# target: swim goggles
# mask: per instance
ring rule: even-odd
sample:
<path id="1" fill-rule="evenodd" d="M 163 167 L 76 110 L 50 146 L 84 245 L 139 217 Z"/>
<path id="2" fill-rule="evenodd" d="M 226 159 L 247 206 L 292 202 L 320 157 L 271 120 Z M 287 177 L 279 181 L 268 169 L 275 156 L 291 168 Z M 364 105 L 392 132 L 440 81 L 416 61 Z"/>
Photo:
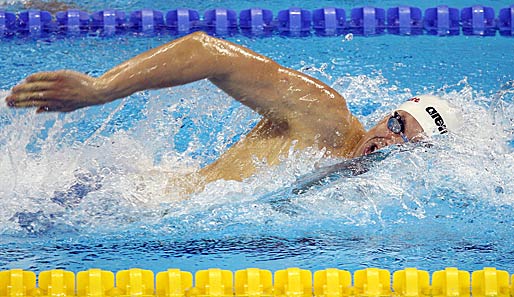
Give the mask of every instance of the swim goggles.
<path id="1" fill-rule="evenodd" d="M 387 123 L 387 127 L 392 133 L 400 135 L 405 142 L 409 142 L 409 139 L 404 135 L 405 124 L 403 119 L 397 111 L 395 111 L 393 115 L 388 119 Z"/>

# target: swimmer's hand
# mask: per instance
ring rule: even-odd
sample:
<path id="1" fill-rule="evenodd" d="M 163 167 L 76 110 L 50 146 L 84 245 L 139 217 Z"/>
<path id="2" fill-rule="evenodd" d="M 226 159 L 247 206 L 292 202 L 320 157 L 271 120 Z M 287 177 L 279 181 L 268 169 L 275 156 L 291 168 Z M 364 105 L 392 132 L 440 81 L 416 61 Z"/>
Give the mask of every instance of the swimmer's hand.
<path id="1" fill-rule="evenodd" d="M 8 106 L 15 108 L 22 108 L 37 107 L 36 113 L 47 112 L 69 112 L 84 107 L 100 104 L 107 102 L 103 91 L 104 89 L 98 79 L 92 77 L 78 72 L 66 70 L 51 72 L 41 72 L 29 76 L 21 83 L 13 88 L 10 95 L 5 98 Z"/>

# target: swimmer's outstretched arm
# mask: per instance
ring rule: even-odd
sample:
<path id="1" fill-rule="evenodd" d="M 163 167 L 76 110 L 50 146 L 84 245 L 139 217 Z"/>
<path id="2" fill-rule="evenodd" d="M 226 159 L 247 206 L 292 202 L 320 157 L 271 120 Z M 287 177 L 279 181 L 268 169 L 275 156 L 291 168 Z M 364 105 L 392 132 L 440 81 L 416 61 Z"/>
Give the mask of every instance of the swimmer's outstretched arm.
<path id="1" fill-rule="evenodd" d="M 348 132 L 351 126 L 360 125 L 348 110 L 344 98 L 324 83 L 301 73 L 281 66 L 271 60 L 244 47 L 197 32 L 143 53 L 113 68 L 100 77 L 96 78 L 72 71 L 41 72 L 27 77 L 25 81 L 12 89 L 12 93 L 6 99 L 10 107 L 37 107 L 37 112 L 56 111 L 65 112 L 88 106 L 106 103 L 132 94 L 137 91 L 177 86 L 203 79 L 208 79 L 231 96 L 266 117 L 281 124 L 297 125 L 319 129 L 338 129 L 337 133 L 344 134 Z"/>

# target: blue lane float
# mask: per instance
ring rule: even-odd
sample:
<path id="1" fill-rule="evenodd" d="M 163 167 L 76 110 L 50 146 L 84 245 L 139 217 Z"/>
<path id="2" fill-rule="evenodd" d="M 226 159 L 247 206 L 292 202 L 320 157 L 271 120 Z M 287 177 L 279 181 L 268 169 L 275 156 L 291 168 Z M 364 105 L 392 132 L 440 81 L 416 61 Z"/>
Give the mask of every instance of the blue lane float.
<path id="1" fill-rule="evenodd" d="M 233 10 L 221 8 L 216 9 L 208 10 L 204 13 L 204 27 L 206 32 L 213 35 L 232 35 L 236 33 L 238 28 L 237 21 L 237 13 Z"/>
<path id="2" fill-rule="evenodd" d="M 482 5 L 477 5 L 462 9 L 461 14 L 461 20 L 462 30 L 464 35 L 475 35 L 494 36 L 496 33 L 496 23 L 495 16 L 493 8 L 481 6 Z"/>
<path id="3" fill-rule="evenodd" d="M 205 11 L 203 15 L 197 10 L 182 8 L 170 10 L 166 12 L 150 9 L 144 9 L 127 13 L 123 11 L 108 9 L 90 13 L 78 10 L 70 10 L 58 12 L 53 16 L 47 11 L 29 10 L 16 13 L 0 10 L 0 38 L 7 38 L 15 36 L 28 36 L 38 38 L 44 37 L 51 33 L 55 33 L 73 36 L 78 34 L 107 36 L 130 33 L 145 35 L 165 34 L 174 35 L 183 35 L 200 30 L 219 36 L 230 36 L 240 33 L 251 36 L 268 36 L 276 34 L 297 37 L 308 36 L 312 34 L 323 36 L 334 36 L 351 33 L 356 35 L 369 36 L 385 34 L 408 35 L 419 35 L 423 34 L 445 36 L 460 35 L 493 36 L 498 32 L 502 36 L 514 36 L 514 4 L 500 10 L 497 17 L 493 8 L 481 5 L 476 5 L 460 9 L 443 5 L 426 9 L 423 13 L 420 8 L 409 6 L 399 6 L 386 9 L 368 6 L 354 8 L 350 10 L 334 7 L 328 7 L 317 9 L 311 11 L 297 7 L 280 10 L 275 16 L 271 10 L 260 8 L 245 9 L 239 12 L 226 8 L 218 8 Z"/>
<path id="4" fill-rule="evenodd" d="M 160 33 L 165 27 L 163 13 L 159 11 L 155 10 L 147 9 L 135 11 L 130 14 L 129 28 L 135 32 L 146 34 L 151 34 Z"/>
<path id="5" fill-rule="evenodd" d="M 424 28 L 427 34 L 434 35 L 444 36 L 451 35 L 458 35 L 460 31 L 460 27 L 459 10 L 456 8 L 451 8 L 445 5 L 442 5 L 435 8 L 430 8 L 425 11 L 424 20 Z"/>
<path id="6" fill-rule="evenodd" d="M 409 35 L 419 35 L 423 33 L 423 22 L 421 9 L 415 7 L 403 6 L 387 9 L 387 27 L 388 31 L 392 34 Z"/>
<path id="7" fill-rule="evenodd" d="M 9 36 L 13 35 L 16 31 L 16 15 L 13 13 L 2 11 L 0 11 L 0 36 Z"/>
<path id="8" fill-rule="evenodd" d="M 271 10 L 256 8 L 242 10 L 239 15 L 239 26 L 242 32 L 247 35 L 260 36 L 266 35 L 270 35 L 274 29 L 273 18 L 273 14 Z"/>
<path id="9" fill-rule="evenodd" d="M 104 35 L 113 35 L 119 33 L 124 33 L 127 25 L 125 12 L 117 10 L 103 10 L 93 13 L 91 16 L 91 24 L 90 22 L 92 32 L 97 32 Z"/>
<path id="10" fill-rule="evenodd" d="M 277 21 L 278 19 L 278 30 L 281 34 L 285 35 L 296 36 L 305 36 L 309 34 L 311 29 L 311 11 L 295 7 L 285 10 L 279 11 Z"/>
<path id="11" fill-rule="evenodd" d="M 52 32 L 55 28 L 55 24 L 52 20 L 52 16 L 49 12 L 45 11 L 35 10 L 30 10 L 19 13 L 16 22 L 17 31 L 23 35 L 29 35 L 35 37 L 44 36 L 48 33 Z"/>
<path id="12" fill-rule="evenodd" d="M 171 34 L 178 35 L 182 35 L 190 33 L 201 29 L 200 15 L 198 11 L 190 9 L 185 9 L 181 8 L 181 9 L 172 10 L 167 12 L 166 17 L 166 25 Z"/>
<path id="13" fill-rule="evenodd" d="M 346 28 L 346 15 L 344 9 L 340 8 L 329 7 L 327 8 L 317 9 L 313 11 L 313 28 L 318 35 L 324 35 L 328 36 L 342 34 Z"/>
<path id="14" fill-rule="evenodd" d="M 514 5 L 512 5 L 508 8 L 504 8 L 500 10 L 499 16 L 498 27 L 500 34 L 500 35 L 507 36 L 513 36 L 514 34 Z"/>
<path id="15" fill-rule="evenodd" d="M 77 34 L 84 33 L 89 31 L 89 21 L 90 15 L 86 12 L 74 9 L 70 9 L 70 10 L 58 12 L 56 14 L 56 20 L 58 27 L 59 31 L 64 33 Z"/>
<path id="16" fill-rule="evenodd" d="M 349 28 L 351 33 L 358 35 L 367 35 L 365 36 L 383 34 L 385 31 L 385 10 L 381 8 L 369 7 L 352 8 L 351 12 L 351 18 L 349 22 Z"/>

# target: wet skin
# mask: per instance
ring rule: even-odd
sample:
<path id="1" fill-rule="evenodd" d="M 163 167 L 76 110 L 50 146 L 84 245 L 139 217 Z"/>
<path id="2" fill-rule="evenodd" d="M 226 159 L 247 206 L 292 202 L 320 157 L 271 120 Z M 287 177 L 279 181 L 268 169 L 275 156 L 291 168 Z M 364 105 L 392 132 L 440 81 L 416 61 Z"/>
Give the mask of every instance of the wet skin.
<path id="1" fill-rule="evenodd" d="M 327 155 L 347 158 L 356 157 L 395 143 L 403 143 L 402 138 L 388 130 L 385 124 L 388 117 L 366 133 L 361 123 L 348 110 L 345 99 L 325 83 L 302 73 L 282 66 L 267 58 L 239 45 L 209 36 L 201 32 L 197 32 L 143 53 L 113 68 L 97 78 L 69 70 L 37 73 L 29 76 L 21 83 L 13 88 L 6 100 L 9 107 L 16 108 L 35 107 L 38 113 L 51 112 L 69 112 L 83 107 L 107 103 L 143 90 L 164 88 L 186 84 L 198 80 L 207 79 L 235 99 L 261 115 L 262 119 L 255 128 L 212 163 L 187 176 L 170 176 L 170 183 L 191 192 L 202 188 L 206 183 L 220 179 L 240 181 L 256 173 L 255 160 L 263 160 L 269 165 L 279 164 L 281 157 L 286 157 L 291 148 L 300 149 L 315 147 L 325 150 Z M 406 135 L 410 138 L 419 133 L 420 128 L 416 121 L 406 113 L 402 113 L 406 121 Z"/>

